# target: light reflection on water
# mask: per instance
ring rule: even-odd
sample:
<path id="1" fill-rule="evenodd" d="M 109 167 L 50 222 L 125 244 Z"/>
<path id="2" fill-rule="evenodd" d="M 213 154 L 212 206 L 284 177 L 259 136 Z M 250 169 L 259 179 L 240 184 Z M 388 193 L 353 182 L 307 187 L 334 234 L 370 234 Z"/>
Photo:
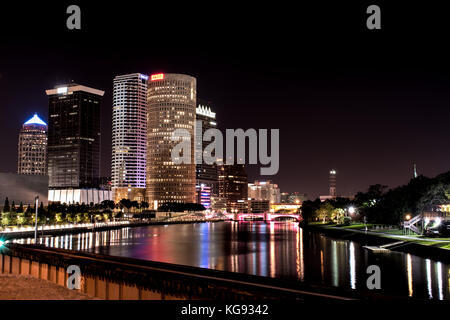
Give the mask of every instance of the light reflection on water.
<path id="1" fill-rule="evenodd" d="M 450 299 L 450 269 L 448 265 L 412 255 L 397 252 L 373 253 L 362 248 L 360 244 L 350 241 L 334 240 L 319 234 L 307 232 L 298 227 L 297 223 L 278 223 L 225 222 L 219 223 L 184 224 L 119 229 L 115 230 L 40 238 L 38 241 L 50 247 L 62 248 L 180 264 L 294 280 L 357 289 L 365 289 L 367 276 L 366 267 L 373 264 L 380 265 L 382 290 L 399 295 L 433 299 Z M 32 243 L 33 239 L 15 240 L 21 243 Z"/>

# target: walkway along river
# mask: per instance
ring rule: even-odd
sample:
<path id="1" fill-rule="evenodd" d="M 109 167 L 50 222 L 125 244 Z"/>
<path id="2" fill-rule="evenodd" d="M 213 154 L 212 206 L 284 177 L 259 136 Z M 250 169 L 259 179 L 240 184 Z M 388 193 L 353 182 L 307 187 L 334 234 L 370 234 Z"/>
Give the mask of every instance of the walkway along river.
<path id="1" fill-rule="evenodd" d="M 383 253 L 370 252 L 354 241 L 333 239 L 316 232 L 306 231 L 293 222 L 219 222 L 213 223 L 159 225 L 112 230 L 42 238 L 38 240 L 50 247 L 92 252 L 110 255 L 157 261 L 272 277 L 364 291 L 366 290 L 367 266 L 375 264 L 381 268 L 381 293 L 427 299 L 450 300 L 450 267 L 442 262 L 422 258 L 411 254 L 391 251 Z M 33 239 L 18 239 L 18 243 L 31 243 Z"/>

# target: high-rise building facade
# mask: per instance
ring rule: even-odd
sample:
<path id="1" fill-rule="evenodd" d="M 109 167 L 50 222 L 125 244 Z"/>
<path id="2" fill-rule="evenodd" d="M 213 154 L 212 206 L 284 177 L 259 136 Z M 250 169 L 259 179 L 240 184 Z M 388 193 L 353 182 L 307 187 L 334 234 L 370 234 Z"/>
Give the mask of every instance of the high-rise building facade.
<path id="1" fill-rule="evenodd" d="M 248 181 L 247 175 L 245 171 L 244 165 L 238 164 L 232 165 L 223 165 L 219 166 L 218 176 L 219 178 L 219 197 L 226 199 L 226 206 L 228 212 L 238 211 L 240 212 L 248 210 Z"/>
<path id="2" fill-rule="evenodd" d="M 113 103 L 112 144 L 111 183 L 114 201 L 117 202 L 124 198 L 132 200 L 143 201 L 145 197 L 146 175 L 147 147 L 147 86 L 148 76 L 140 73 L 122 75 L 114 77 Z"/>
<path id="3" fill-rule="evenodd" d="M 18 150 L 18 167 L 17 172 L 18 174 L 41 175 L 47 175 L 47 124 L 39 118 L 37 114 L 34 114 L 34 116 L 24 123 L 19 133 Z"/>
<path id="4" fill-rule="evenodd" d="M 335 197 L 337 196 L 336 187 L 336 175 L 337 173 L 335 169 L 331 169 L 329 173 L 329 194 L 331 197 Z"/>
<path id="5" fill-rule="evenodd" d="M 195 203 L 196 199 L 195 181 L 194 144 L 196 108 L 196 78 L 187 75 L 177 74 L 154 74 L 149 79 L 148 86 L 147 107 L 148 105 L 147 120 L 147 167 L 146 194 L 151 207 L 157 207 L 160 203 L 173 202 Z M 171 156 L 173 147 L 181 142 L 172 140 L 172 134 L 177 129 L 184 129 L 190 134 L 190 163 L 175 164 Z"/>
<path id="6" fill-rule="evenodd" d="M 281 195 L 280 200 L 281 198 L 281 203 L 301 203 L 307 200 L 308 198 L 307 194 L 303 193 L 295 192 L 288 193 L 290 192 L 283 192 L 285 193 L 281 193 Z"/>
<path id="7" fill-rule="evenodd" d="M 256 200 L 267 200 L 271 203 L 281 203 L 281 196 L 280 189 L 277 184 L 272 183 L 272 181 L 257 181 L 248 184 L 248 198 Z"/>
<path id="8" fill-rule="evenodd" d="M 319 197 L 321 201 L 325 201 L 330 199 L 334 199 L 337 197 L 336 184 L 336 178 L 337 172 L 335 169 L 331 169 L 329 172 L 329 194 L 327 195 L 321 196 Z"/>
<path id="9" fill-rule="evenodd" d="M 100 106 L 104 91 L 72 83 L 67 85 L 54 88 L 46 91 L 49 98 L 48 152 L 48 164 L 49 188 L 97 188 L 99 184 L 100 168 Z"/>
<path id="10" fill-rule="evenodd" d="M 201 100 L 197 100 L 196 117 L 196 134 L 195 153 L 197 162 L 196 163 L 196 181 L 197 199 L 202 199 L 202 204 L 206 203 L 211 204 L 211 199 L 205 199 L 205 194 L 202 195 L 198 193 L 203 191 L 201 190 L 209 190 L 210 197 L 218 196 L 218 171 L 217 164 L 207 164 L 203 158 L 203 154 L 206 147 L 212 142 L 208 141 L 203 141 L 203 137 L 206 131 L 210 129 L 215 129 L 217 126 L 216 117 L 216 113 L 211 110 L 211 103 Z M 209 207 L 204 206 L 208 209 Z"/>

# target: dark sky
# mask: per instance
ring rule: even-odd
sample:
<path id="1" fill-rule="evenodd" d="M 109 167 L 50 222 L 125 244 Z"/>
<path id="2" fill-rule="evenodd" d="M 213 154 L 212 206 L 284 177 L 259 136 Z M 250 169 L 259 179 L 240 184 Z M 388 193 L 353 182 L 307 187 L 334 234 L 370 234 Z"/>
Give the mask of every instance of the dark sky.
<path id="1" fill-rule="evenodd" d="M 3 154 L 0 158 L 0 171 L 16 171 L 18 132 L 22 123 L 37 112 L 46 119 L 48 102 L 44 90 L 71 80 L 106 91 L 102 108 L 102 175 L 109 175 L 111 147 L 112 80 L 115 75 L 136 72 L 149 73 L 162 72 L 188 74 L 197 77 L 198 97 L 210 100 L 215 104 L 219 126 L 223 128 L 280 128 L 280 170 L 276 176 L 267 177 L 280 185 L 282 191 L 300 191 L 314 197 L 328 192 L 327 170 L 335 167 L 338 172 L 338 193 L 344 195 L 366 189 L 368 185 L 378 183 L 393 187 L 407 182 L 412 175 L 413 161 L 417 163 L 419 173 L 431 176 L 450 170 L 450 132 L 448 125 L 450 118 L 450 55 L 447 48 L 449 29 L 444 9 L 437 6 L 398 1 L 396 6 L 381 1 L 356 4 L 327 4 L 322 2 L 298 7 L 288 3 L 244 5 L 238 2 L 225 2 L 205 4 L 172 3 L 162 6 L 134 1 L 119 3 L 96 1 L 96 6 L 86 1 L 21 3 L 0 11 L 0 134 Z M 68 31 L 65 26 L 65 9 L 70 4 L 79 4 L 82 12 L 82 31 Z M 367 4 L 379 4 L 382 11 L 382 30 L 370 31 L 365 28 Z M 258 179 L 259 167 L 248 166 L 250 179 Z"/>

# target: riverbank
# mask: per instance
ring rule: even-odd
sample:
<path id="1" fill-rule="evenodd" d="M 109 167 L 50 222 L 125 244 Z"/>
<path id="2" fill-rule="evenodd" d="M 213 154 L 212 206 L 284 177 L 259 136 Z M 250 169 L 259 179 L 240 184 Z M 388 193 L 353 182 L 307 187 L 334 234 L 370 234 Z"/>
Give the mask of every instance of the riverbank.
<path id="1" fill-rule="evenodd" d="M 436 260 L 446 263 L 450 263 L 450 240 L 435 239 L 416 236 L 399 235 L 392 231 L 385 232 L 377 231 L 369 231 L 361 230 L 353 226 L 342 227 L 334 225 L 314 224 L 310 224 L 306 226 L 301 226 L 306 230 L 322 233 L 327 236 L 337 239 L 349 240 L 357 242 L 363 245 L 372 246 L 380 246 L 398 243 L 388 249 L 399 252 L 408 253 L 425 258 Z"/>

